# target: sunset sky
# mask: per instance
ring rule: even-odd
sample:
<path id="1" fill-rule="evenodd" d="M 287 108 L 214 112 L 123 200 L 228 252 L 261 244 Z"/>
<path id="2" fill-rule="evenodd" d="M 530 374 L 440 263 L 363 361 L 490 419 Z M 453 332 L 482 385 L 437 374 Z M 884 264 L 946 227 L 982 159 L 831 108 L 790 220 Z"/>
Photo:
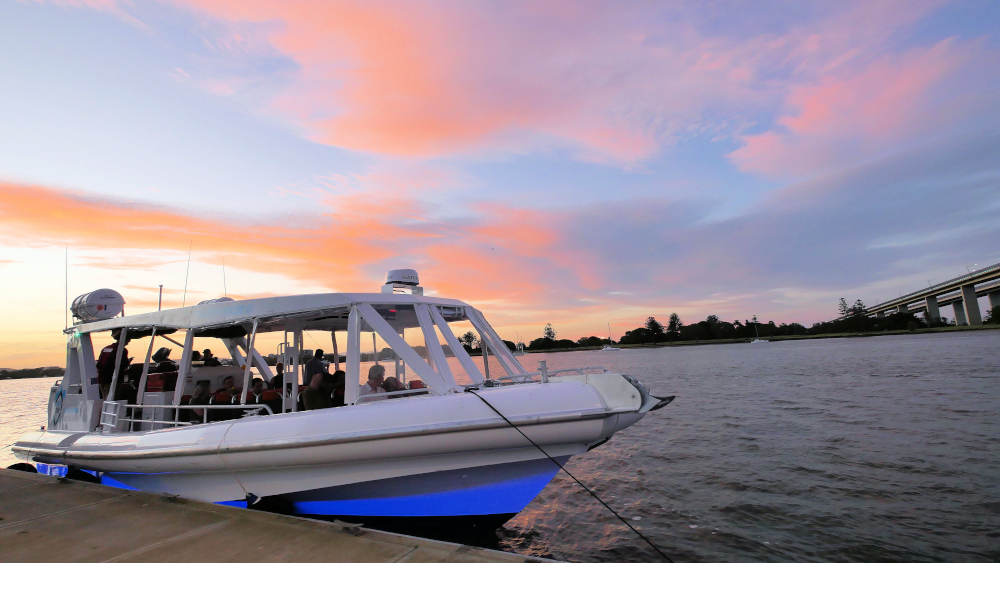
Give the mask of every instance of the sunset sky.
<path id="1" fill-rule="evenodd" d="M 751 318 L 809 324 L 834 317 L 840 296 L 872 304 L 1000 259 L 1000 2 L 893 2 L 444 2 L 187 0 L 0 1 L 0 277 L 0 367 L 55 365 L 64 361 L 64 256 L 69 247 L 69 297 L 107 286 L 124 294 L 130 314 L 155 309 L 159 283 L 167 307 L 181 306 L 189 247 L 192 255 L 186 303 L 227 295 L 237 298 L 331 291 L 377 291 L 389 268 L 415 267 L 429 294 L 462 299 L 479 307 L 505 338 L 531 340 L 550 321 L 561 338 L 623 333 L 653 314 L 664 321 L 675 311 L 686 324 L 715 313 L 725 320 Z"/>

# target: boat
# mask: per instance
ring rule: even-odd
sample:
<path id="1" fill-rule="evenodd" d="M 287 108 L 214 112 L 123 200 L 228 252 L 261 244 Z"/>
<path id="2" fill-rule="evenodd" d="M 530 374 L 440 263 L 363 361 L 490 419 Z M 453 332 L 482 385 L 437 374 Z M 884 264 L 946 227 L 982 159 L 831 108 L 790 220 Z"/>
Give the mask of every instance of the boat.
<path id="1" fill-rule="evenodd" d="M 759 334 L 757 326 L 757 317 L 758 316 L 754 315 L 754 320 L 753 320 L 755 331 L 755 338 L 750 342 L 751 344 L 760 343 L 769 343 L 769 340 L 759 338 Z"/>
<path id="2" fill-rule="evenodd" d="M 85 478 L 107 485 L 241 507 L 266 507 L 291 514 L 369 524 L 428 522 L 495 528 L 522 510 L 570 459 L 600 445 L 673 399 L 656 397 L 636 378 L 598 368 L 549 370 L 543 360 L 536 371 L 526 370 L 477 308 L 458 300 L 425 296 L 414 269 L 396 269 L 378 293 L 327 293 L 239 300 L 226 299 L 125 317 L 123 297 L 108 289 L 82 296 L 73 304 L 74 322 L 67 329 L 66 375 L 49 389 L 47 425 L 13 443 L 12 453 L 39 472 Z M 343 405 L 303 410 L 302 354 L 306 335 L 328 335 L 334 351 L 325 356 L 344 369 Z M 275 388 L 253 396 L 249 390 L 252 375 L 267 381 L 276 376 L 260 348 L 267 336 L 277 339 L 276 360 L 284 368 Z M 452 332 L 452 323 L 473 327 L 493 360 L 477 364 Z M 196 342 L 219 341 L 229 351 L 231 363 L 211 367 L 191 359 Z M 387 392 L 362 386 L 375 365 L 394 373 L 402 389 Z M 206 403 L 191 400 L 199 381 L 219 388 L 229 376 L 238 383 L 228 397 L 222 389 Z M 100 352 L 109 359 L 100 374 L 95 364 L 95 340 L 109 334 L 123 341 Z M 128 366 L 122 350 L 131 340 L 145 357 Z M 170 361 L 157 344 L 172 344 L 181 348 L 179 361 Z M 106 392 L 98 380 L 113 367 Z M 342 357 L 337 334 L 347 343 Z"/>
<path id="3" fill-rule="evenodd" d="M 601 351 L 619 351 L 622 349 L 617 347 L 613 346 L 613 337 L 611 333 L 610 323 L 608 323 L 609 335 L 609 339 L 608 337 L 610 343 L 602 346 Z"/>

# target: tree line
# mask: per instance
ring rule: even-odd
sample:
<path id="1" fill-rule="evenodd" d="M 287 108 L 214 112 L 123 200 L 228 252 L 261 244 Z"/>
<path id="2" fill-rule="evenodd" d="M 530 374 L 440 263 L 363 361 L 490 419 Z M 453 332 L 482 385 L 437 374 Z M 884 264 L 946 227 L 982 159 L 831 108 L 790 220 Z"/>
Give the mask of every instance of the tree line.
<path id="1" fill-rule="evenodd" d="M 628 331 L 616 342 L 608 337 L 588 336 L 582 337 L 575 341 L 568 339 L 559 339 L 551 323 L 546 324 L 542 337 L 532 340 L 526 347 L 530 350 L 546 350 L 566 348 L 599 346 L 609 344 L 647 344 L 678 341 L 699 341 L 733 339 L 745 339 L 800 335 L 824 335 L 840 333 L 859 333 L 885 331 L 914 330 L 923 328 L 951 326 L 955 324 L 943 318 L 929 321 L 924 317 L 911 313 L 896 313 L 882 317 L 866 316 L 867 308 L 860 298 L 850 305 L 841 297 L 837 310 L 839 318 L 813 324 L 810 328 L 795 322 L 777 324 L 773 321 L 759 322 L 755 315 L 752 319 L 723 321 L 716 315 L 709 315 L 702 321 L 685 325 L 676 313 L 670 313 L 666 327 L 653 316 L 648 317 L 643 326 Z M 1000 312 L 990 311 L 983 322 L 1000 324 Z"/>

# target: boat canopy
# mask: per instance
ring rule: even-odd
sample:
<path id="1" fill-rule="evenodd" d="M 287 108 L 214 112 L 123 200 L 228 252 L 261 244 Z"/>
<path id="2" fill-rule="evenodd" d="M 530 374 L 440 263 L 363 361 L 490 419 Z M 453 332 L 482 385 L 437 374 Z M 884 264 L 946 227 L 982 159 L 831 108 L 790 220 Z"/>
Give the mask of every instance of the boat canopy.
<path id="1" fill-rule="evenodd" d="M 362 304 L 377 305 L 382 316 L 392 318 L 398 328 L 420 327 L 415 311 L 409 310 L 393 313 L 393 304 L 411 308 L 415 305 L 432 305 L 438 307 L 441 317 L 447 322 L 460 321 L 468 318 L 467 313 L 472 307 L 458 300 L 402 294 L 357 294 L 335 293 L 210 302 L 192 306 L 76 324 L 66 329 L 64 333 L 92 333 L 127 328 L 131 339 L 148 336 L 154 327 L 158 334 L 171 333 L 179 329 L 193 330 L 201 337 L 231 338 L 244 336 L 250 333 L 253 321 L 257 320 L 257 333 L 278 332 L 293 328 L 305 330 L 347 331 L 351 306 Z M 366 321 L 361 324 L 361 331 L 372 331 Z"/>

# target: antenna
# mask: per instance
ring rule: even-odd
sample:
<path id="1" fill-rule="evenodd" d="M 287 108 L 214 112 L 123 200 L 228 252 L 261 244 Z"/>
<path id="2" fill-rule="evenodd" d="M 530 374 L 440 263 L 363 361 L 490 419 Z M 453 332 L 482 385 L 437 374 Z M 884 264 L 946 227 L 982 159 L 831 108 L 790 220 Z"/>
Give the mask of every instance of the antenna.
<path id="1" fill-rule="evenodd" d="M 69 311 L 68 292 L 68 245 L 65 249 L 64 272 L 65 276 L 64 291 L 65 300 L 64 321 L 64 329 L 68 329 L 68 315 Z"/>
<path id="2" fill-rule="evenodd" d="M 185 275 L 185 280 L 183 296 L 182 301 L 182 307 L 186 306 L 186 292 L 188 285 L 188 279 L 191 257 L 191 253 L 192 243 L 189 239 L 189 249 L 187 261 L 187 265 Z"/>
<path id="3" fill-rule="evenodd" d="M 162 300 L 163 284 L 159 284 L 159 290 L 158 307 L 158 311 L 162 310 Z"/>

